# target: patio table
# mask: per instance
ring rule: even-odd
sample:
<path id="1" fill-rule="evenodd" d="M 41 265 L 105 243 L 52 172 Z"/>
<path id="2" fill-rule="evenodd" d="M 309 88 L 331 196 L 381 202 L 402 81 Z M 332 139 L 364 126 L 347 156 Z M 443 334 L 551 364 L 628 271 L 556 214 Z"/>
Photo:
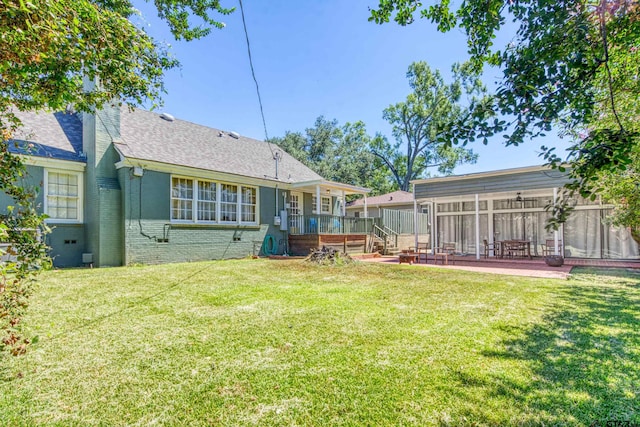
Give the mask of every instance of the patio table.
<path id="1" fill-rule="evenodd" d="M 532 259 L 531 252 L 531 241 L 527 240 L 505 240 L 499 241 L 500 247 L 500 258 L 504 258 L 505 252 L 522 251 L 524 256 L 526 252 L 526 255 L 530 259 Z"/>
<path id="2" fill-rule="evenodd" d="M 418 258 L 419 254 L 418 253 L 410 252 L 403 252 L 405 253 L 400 253 L 398 256 L 399 260 L 399 264 L 404 263 L 412 264 L 418 262 Z"/>

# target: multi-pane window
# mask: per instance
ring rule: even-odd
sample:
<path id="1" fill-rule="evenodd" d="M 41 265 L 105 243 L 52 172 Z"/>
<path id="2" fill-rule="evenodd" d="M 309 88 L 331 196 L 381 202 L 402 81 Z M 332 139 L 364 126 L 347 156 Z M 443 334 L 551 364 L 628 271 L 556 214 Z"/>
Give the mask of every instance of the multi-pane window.
<path id="1" fill-rule="evenodd" d="M 46 171 L 46 182 L 47 186 L 46 193 L 46 202 L 45 211 L 50 219 L 69 221 L 81 221 L 81 193 L 80 182 L 81 178 L 80 174 L 54 171 Z"/>
<path id="2" fill-rule="evenodd" d="M 302 213 L 300 202 L 300 200 L 302 196 L 298 194 L 291 193 L 290 196 L 290 209 L 291 215 L 301 215 Z"/>
<path id="3" fill-rule="evenodd" d="M 324 213 L 330 213 L 331 209 L 330 210 L 331 204 L 331 199 L 328 197 L 321 197 L 321 212 Z"/>
<path id="4" fill-rule="evenodd" d="M 241 187 L 241 193 L 242 197 L 241 204 L 241 222 L 256 222 L 256 215 L 257 197 L 255 188 L 247 187 Z"/>
<path id="5" fill-rule="evenodd" d="M 176 177 L 172 177 L 171 200 L 171 220 L 201 223 L 257 223 L 257 188 L 221 183 L 205 180 Z"/>
<path id="6" fill-rule="evenodd" d="M 321 213 L 331 213 L 331 199 L 332 198 L 328 197 L 321 196 Z M 314 194 L 314 196 L 312 196 L 312 209 L 314 213 L 318 213 L 317 206 L 317 198 Z"/>
<path id="7" fill-rule="evenodd" d="M 198 181 L 198 221 L 216 221 L 216 183 L 207 181 Z"/>
<path id="8" fill-rule="evenodd" d="M 224 222 L 237 222 L 237 204 L 238 198 L 237 191 L 238 187 L 235 185 L 225 184 L 221 184 L 221 202 L 220 206 L 221 216 L 221 220 Z"/>
<path id="9" fill-rule="evenodd" d="M 174 178 L 172 180 L 172 205 L 171 218 L 175 220 L 186 220 L 188 221 L 193 220 L 193 200 L 194 202 L 193 180 L 182 178 Z"/>

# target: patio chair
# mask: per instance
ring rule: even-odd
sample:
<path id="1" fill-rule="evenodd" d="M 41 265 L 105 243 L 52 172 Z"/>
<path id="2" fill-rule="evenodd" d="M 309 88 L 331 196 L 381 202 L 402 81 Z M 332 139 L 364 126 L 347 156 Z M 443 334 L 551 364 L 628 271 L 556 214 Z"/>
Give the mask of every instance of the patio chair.
<path id="1" fill-rule="evenodd" d="M 444 242 L 441 247 L 437 248 L 434 254 L 434 261 L 436 265 L 439 258 L 441 259 L 443 264 L 448 264 L 450 259 L 453 265 L 455 262 L 455 250 L 456 246 L 455 243 L 448 242 Z"/>
<path id="2" fill-rule="evenodd" d="M 419 255 L 418 262 L 423 259 L 425 264 L 427 263 L 428 257 L 429 252 L 430 254 L 431 246 L 429 242 L 418 242 L 418 244 L 417 251 Z"/>
<path id="3" fill-rule="evenodd" d="M 499 256 L 500 249 L 500 245 L 495 243 L 489 243 L 487 239 L 483 239 L 484 249 L 484 254 L 485 260 L 490 255 L 490 251 L 493 251 L 493 255 L 497 257 L 498 256 Z"/>
<path id="4" fill-rule="evenodd" d="M 546 239 L 545 243 L 541 245 L 542 251 L 542 256 L 553 255 L 555 254 L 555 240 L 553 239 Z M 563 253 L 562 246 L 562 242 L 558 240 L 558 252 L 561 256 Z"/>
<path id="5" fill-rule="evenodd" d="M 315 218 L 310 218 L 309 221 L 309 232 L 313 234 L 319 233 L 318 232 L 318 228 L 317 219 Z"/>
<path id="6" fill-rule="evenodd" d="M 427 263 L 430 246 L 429 243 L 422 242 L 418 242 L 418 246 L 412 246 L 408 249 L 413 252 L 417 255 L 417 263 L 420 263 L 422 259 L 426 263 Z"/>

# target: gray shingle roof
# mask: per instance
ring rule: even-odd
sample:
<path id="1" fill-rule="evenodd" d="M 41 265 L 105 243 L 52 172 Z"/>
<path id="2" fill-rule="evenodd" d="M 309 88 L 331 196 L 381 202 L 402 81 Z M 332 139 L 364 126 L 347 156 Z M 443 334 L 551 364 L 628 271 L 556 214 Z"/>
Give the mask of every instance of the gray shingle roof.
<path id="1" fill-rule="evenodd" d="M 152 161 L 263 179 L 275 180 L 276 170 L 276 163 L 273 158 L 273 153 L 279 152 L 282 158 L 278 163 L 278 176 L 280 181 L 292 183 L 321 180 L 320 176 L 275 145 L 242 136 L 237 139 L 231 136 L 229 132 L 204 126 L 181 120 L 168 121 L 161 118 L 159 114 L 138 109 L 130 110 L 123 107 L 121 114 L 121 143 L 116 144 L 117 149 L 127 158 Z"/>
<path id="2" fill-rule="evenodd" d="M 121 141 L 115 145 L 122 155 L 128 158 L 151 161 L 262 179 L 275 180 L 276 172 L 276 163 L 273 157 L 276 152 L 281 156 L 278 162 L 278 177 L 281 182 L 295 183 L 322 180 L 320 176 L 275 145 L 243 136 L 234 139 L 228 132 L 177 119 L 173 121 L 162 120 L 159 114 L 138 109 L 131 111 L 126 107 L 121 108 Z M 14 134 L 14 143 L 10 144 L 12 152 L 36 156 L 84 162 L 82 143 L 82 121 L 76 114 L 17 112 L 24 126 Z"/>
<path id="3" fill-rule="evenodd" d="M 82 123 L 78 116 L 61 112 L 52 113 L 16 112 L 16 116 L 22 121 L 23 126 L 14 133 L 13 142 L 8 145 L 11 152 L 66 160 L 85 162 L 84 157 L 80 156 L 82 149 Z"/>

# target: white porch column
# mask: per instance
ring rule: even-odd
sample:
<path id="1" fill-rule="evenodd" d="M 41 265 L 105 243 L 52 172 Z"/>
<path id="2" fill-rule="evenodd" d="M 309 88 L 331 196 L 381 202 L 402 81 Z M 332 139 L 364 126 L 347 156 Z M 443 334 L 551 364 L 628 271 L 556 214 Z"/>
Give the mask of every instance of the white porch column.
<path id="1" fill-rule="evenodd" d="M 367 196 L 368 195 L 364 194 L 364 217 L 367 218 L 368 218 L 367 200 Z"/>
<path id="2" fill-rule="evenodd" d="M 479 202 L 479 194 L 475 194 L 475 228 L 476 234 L 475 232 L 476 242 L 476 259 L 479 260 L 480 258 L 480 225 Z"/>
<path id="3" fill-rule="evenodd" d="M 413 187 L 413 193 L 414 215 L 414 234 L 415 246 L 417 252 L 418 250 L 418 219 L 417 204 L 415 192 L 415 184 Z"/>
<path id="4" fill-rule="evenodd" d="M 437 232 L 437 227 L 435 211 L 436 209 L 436 205 L 435 200 L 432 200 L 431 203 L 430 213 L 431 221 L 431 227 L 430 231 L 431 235 L 430 237 L 431 243 L 432 253 L 435 253 L 436 238 Z"/>
<path id="5" fill-rule="evenodd" d="M 316 185 L 316 210 L 315 214 L 318 214 L 318 216 L 321 212 L 321 194 L 320 185 Z"/>
<path id="6" fill-rule="evenodd" d="M 554 230 L 554 253 L 555 255 L 559 255 L 559 245 L 558 247 L 559 241 L 559 234 L 558 230 Z M 558 190 L 555 186 L 553 189 L 553 198 L 554 204 L 557 203 L 558 194 Z"/>
<path id="7" fill-rule="evenodd" d="M 341 194 L 342 200 L 342 204 L 341 209 L 343 218 L 344 217 L 346 217 L 346 204 L 345 191 L 343 190 Z"/>
<path id="8" fill-rule="evenodd" d="M 496 256 L 496 247 L 495 243 L 496 243 L 494 223 L 493 210 L 493 199 L 487 199 L 487 205 L 488 213 L 487 211 L 488 223 L 488 236 L 487 236 L 489 243 L 491 243 L 493 249 L 490 250 L 490 256 Z"/>

